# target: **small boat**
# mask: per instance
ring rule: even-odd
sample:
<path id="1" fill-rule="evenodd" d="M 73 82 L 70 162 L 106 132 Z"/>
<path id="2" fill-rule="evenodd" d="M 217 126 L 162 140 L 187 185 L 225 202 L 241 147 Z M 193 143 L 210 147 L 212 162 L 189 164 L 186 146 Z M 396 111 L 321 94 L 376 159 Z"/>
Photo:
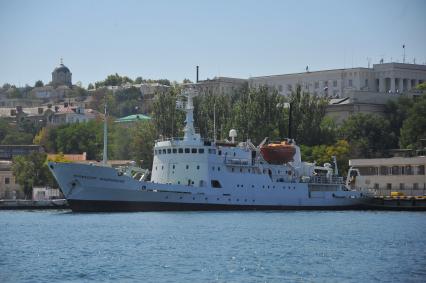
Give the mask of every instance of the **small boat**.
<path id="1" fill-rule="evenodd" d="M 294 161 L 294 156 L 296 152 L 296 148 L 289 141 L 285 140 L 280 142 L 272 142 L 267 144 L 260 147 L 260 151 L 264 159 L 270 164 L 283 164 Z"/>

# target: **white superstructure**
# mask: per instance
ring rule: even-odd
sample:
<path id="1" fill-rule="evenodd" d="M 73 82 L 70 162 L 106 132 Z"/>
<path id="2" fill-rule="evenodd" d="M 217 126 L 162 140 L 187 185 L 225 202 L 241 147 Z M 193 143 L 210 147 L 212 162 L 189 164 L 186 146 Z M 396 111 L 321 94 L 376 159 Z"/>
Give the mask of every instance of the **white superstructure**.
<path id="1" fill-rule="evenodd" d="M 72 209 L 76 211 L 120 211 L 187 210 L 263 209 L 336 208 L 358 207 L 368 198 L 362 192 L 348 189 L 343 183 L 342 178 L 334 175 L 330 164 L 320 167 L 301 161 L 300 148 L 292 142 L 296 150 L 292 161 L 284 164 L 276 165 L 270 164 L 264 160 L 259 149 L 249 141 L 241 142 L 204 140 L 194 129 L 192 97 L 196 94 L 194 90 L 188 88 L 183 95 L 186 101 L 178 101 L 177 107 L 184 110 L 186 114 L 184 137 L 159 140 L 155 142 L 153 165 L 149 182 L 149 172 L 131 166 L 117 169 L 105 166 L 101 166 L 51 162 L 49 165 Z M 236 132 L 232 131 L 231 137 L 235 138 Z"/>

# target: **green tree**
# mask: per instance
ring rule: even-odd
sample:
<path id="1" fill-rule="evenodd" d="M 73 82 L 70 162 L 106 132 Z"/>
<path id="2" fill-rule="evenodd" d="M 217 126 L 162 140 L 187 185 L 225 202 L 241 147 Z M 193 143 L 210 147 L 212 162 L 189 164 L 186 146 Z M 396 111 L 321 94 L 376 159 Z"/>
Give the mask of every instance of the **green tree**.
<path id="1" fill-rule="evenodd" d="M 404 120 L 401 130 L 400 145 L 404 148 L 420 148 L 421 145 L 420 140 L 422 139 L 426 139 L 426 94 L 421 95 L 414 103 L 412 107 L 408 112 L 408 116 L 406 120 Z"/>
<path id="2" fill-rule="evenodd" d="M 88 90 L 90 90 L 94 89 L 94 85 L 91 83 L 89 83 L 88 88 Z"/>
<path id="3" fill-rule="evenodd" d="M 39 80 L 38 79 L 35 83 L 34 87 L 43 87 L 44 85 L 43 81 Z"/>
<path id="4" fill-rule="evenodd" d="M 396 137 L 400 137 L 400 131 L 403 125 L 404 120 L 406 120 L 408 116 L 409 111 L 413 105 L 413 99 L 405 96 L 400 96 L 396 102 L 392 100 L 387 102 L 385 106 L 385 118 L 389 121 L 390 125 L 390 130 L 394 133 Z"/>
<path id="5" fill-rule="evenodd" d="M 31 199 L 32 195 L 32 188 L 35 186 L 40 186 L 48 184 L 51 178 L 50 173 L 46 165 L 46 154 L 44 153 L 33 152 L 26 156 L 18 156 L 14 157 L 13 161 L 12 170 L 17 182 L 21 187 L 27 199 Z"/>
<path id="6" fill-rule="evenodd" d="M 139 121 L 135 123 L 134 127 L 132 127 L 131 132 L 132 139 L 131 140 L 129 149 L 130 149 L 132 159 L 133 159 L 139 163 L 142 161 L 141 166 L 148 169 L 151 169 L 153 160 L 153 149 L 155 140 L 157 136 L 156 131 L 155 124 L 150 121 Z"/>
<path id="7" fill-rule="evenodd" d="M 350 117 L 344 121 L 340 129 L 340 134 L 343 139 L 348 140 L 351 146 L 351 157 L 357 157 L 368 158 L 385 156 L 389 149 L 395 148 L 397 145 L 397 138 L 391 130 L 390 123 L 382 117 L 369 114 L 357 114 Z"/>
<path id="8" fill-rule="evenodd" d="M 134 83 L 137 84 L 142 84 L 143 82 L 143 78 L 139 76 L 135 78 Z"/>
<path id="9" fill-rule="evenodd" d="M 180 94 L 180 89 L 176 88 L 172 88 L 170 92 L 161 92 L 157 94 L 154 99 L 152 116 L 158 133 L 158 135 L 165 137 L 179 136 L 179 132 L 181 132 L 183 128 L 184 115 L 182 111 L 177 110 L 176 107 L 177 95 Z"/>
<path id="10" fill-rule="evenodd" d="M 290 95 L 290 102 L 292 106 L 292 130 L 293 136 L 299 144 L 313 145 L 326 143 L 330 142 L 330 138 L 326 133 L 330 134 L 331 122 L 327 120 L 323 122 L 325 115 L 325 110 L 328 103 L 328 99 L 319 97 L 315 95 L 312 95 L 306 92 L 302 92 L 299 85 L 294 92 Z M 325 135 L 322 131 L 326 130 Z"/>
<path id="11" fill-rule="evenodd" d="M 422 83 L 417 85 L 416 88 L 418 90 L 426 91 L 426 82 L 424 82 Z"/>

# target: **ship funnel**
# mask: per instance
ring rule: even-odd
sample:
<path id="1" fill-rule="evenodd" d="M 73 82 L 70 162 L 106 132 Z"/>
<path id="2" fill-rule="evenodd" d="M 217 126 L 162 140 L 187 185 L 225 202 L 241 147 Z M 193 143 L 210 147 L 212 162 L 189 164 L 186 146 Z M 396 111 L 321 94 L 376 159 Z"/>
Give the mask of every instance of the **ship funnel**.
<path id="1" fill-rule="evenodd" d="M 236 136 L 237 138 L 237 131 L 235 129 L 231 129 L 229 132 L 229 136 L 231 139 L 232 143 L 236 142 L 235 141 Z"/>

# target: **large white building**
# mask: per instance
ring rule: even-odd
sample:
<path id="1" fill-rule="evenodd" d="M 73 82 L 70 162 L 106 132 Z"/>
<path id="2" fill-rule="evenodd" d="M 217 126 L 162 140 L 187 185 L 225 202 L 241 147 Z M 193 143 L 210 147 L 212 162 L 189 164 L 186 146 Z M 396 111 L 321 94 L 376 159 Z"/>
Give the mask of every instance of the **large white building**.
<path id="1" fill-rule="evenodd" d="M 415 157 L 397 157 L 387 158 L 365 159 L 353 159 L 349 160 L 349 166 L 352 168 L 349 176 L 351 186 L 368 188 L 379 195 L 389 195 L 393 192 L 399 192 L 405 195 L 417 196 L 418 195 L 426 195 L 426 177 L 425 172 L 426 160 L 426 156 L 417 156 Z"/>
<path id="2" fill-rule="evenodd" d="M 407 91 L 413 88 L 418 84 L 426 81 L 426 65 L 395 63 L 381 63 L 379 64 L 374 64 L 372 68 L 356 68 L 340 69 L 317 71 L 308 71 L 299 73 L 255 77 L 249 78 L 249 85 L 253 87 L 265 86 L 274 87 L 281 95 L 288 95 L 298 87 L 296 86 L 301 86 L 302 91 L 308 92 L 319 96 L 338 97 L 348 97 L 349 93 L 354 92 L 399 93 Z"/>

